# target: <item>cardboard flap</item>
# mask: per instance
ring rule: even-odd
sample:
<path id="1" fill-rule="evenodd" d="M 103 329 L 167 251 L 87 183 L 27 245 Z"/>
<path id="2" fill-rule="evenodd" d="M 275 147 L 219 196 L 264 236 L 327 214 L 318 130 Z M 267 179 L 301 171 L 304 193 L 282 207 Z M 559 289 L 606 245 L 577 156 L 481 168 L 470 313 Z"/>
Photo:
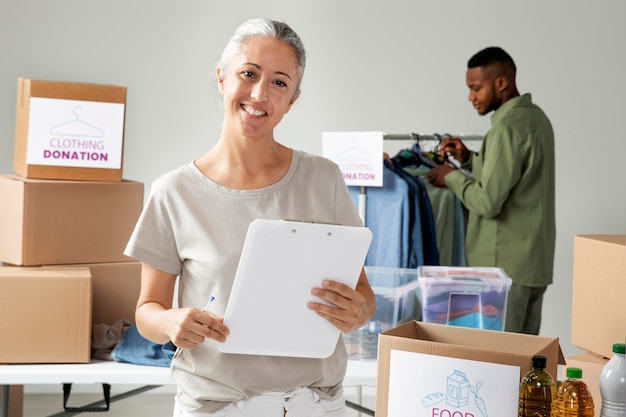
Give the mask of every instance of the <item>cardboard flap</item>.
<path id="1" fill-rule="evenodd" d="M 55 98 L 90 101 L 95 101 L 125 103 L 126 101 L 127 87 L 89 83 L 71 82 L 64 82 L 45 80 L 36 80 L 24 78 L 18 78 L 18 88 L 26 89 L 30 92 L 30 96 L 36 97 Z"/>
<path id="2" fill-rule="evenodd" d="M 565 359 L 559 344 L 559 339 L 532 335 L 487 330 L 411 321 L 381 334 L 391 338 L 379 338 L 379 343 L 389 343 L 391 348 L 412 351 L 418 346 L 420 352 L 449 357 L 458 357 L 461 353 L 463 358 L 474 360 L 505 364 L 515 364 L 520 366 L 523 375 L 531 367 L 530 357 L 535 354 L 545 355 L 548 359 L 548 372 L 557 376 L 558 364 L 565 365 Z"/>

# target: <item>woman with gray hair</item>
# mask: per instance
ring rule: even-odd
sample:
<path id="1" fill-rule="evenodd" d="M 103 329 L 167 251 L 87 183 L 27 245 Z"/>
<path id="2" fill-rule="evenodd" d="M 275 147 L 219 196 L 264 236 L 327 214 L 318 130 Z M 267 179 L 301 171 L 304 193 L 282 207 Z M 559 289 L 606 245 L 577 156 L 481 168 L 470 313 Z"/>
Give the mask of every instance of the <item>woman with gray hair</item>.
<path id="1" fill-rule="evenodd" d="M 299 96 L 305 64 L 305 51 L 299 36 L 285 23 L 264 19 L 255 19 L 241 24 L 225 48 L 217 68 L 218 88 L 223 98 L 224 116 L 221 134 L 217 143 L 203 156 L 157 179 L 151 187 L 151 193 L 124 253 L 142 262 L 141 290 L 136 311 L 137 327 L 142 335 L 153 342 L 162 344 L 171 341 L 183 352 L 172 360 L 172 375 L 178 386 L 174 416 L 346 416 L 342 382 L 347 367 L 347 353 L 341 336 L 331 356 L 322 359 L 221 353 L 216 346 L 230 335 L 223 318 L 249 224 L 256 219 L 309 219 L 352 226 L 362 226 L 338 166 L 327 159 L 289 148 L 275 141 L 274 129 Z M 309 302 L 307 307 L 343 332 L 348 332 L 363 326 L 374 313 L 375 303 L 373 292 L 362 269 L 356 289 L 326 278 L 311 294 L 321 302 Z M 177 307 L 172 307 L 177 278 L 179 282 Z M 209 313 L 200 308 L 214 295 Z M 260 312 L 258 319 L 259 327 L 267 320 Z"/>

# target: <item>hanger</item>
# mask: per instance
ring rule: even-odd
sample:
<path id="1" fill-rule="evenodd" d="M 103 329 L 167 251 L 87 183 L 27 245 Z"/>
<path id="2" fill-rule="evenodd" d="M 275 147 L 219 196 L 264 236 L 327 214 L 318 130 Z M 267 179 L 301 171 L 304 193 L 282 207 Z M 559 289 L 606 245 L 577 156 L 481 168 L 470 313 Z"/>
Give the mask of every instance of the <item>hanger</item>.
<path id="1" fill-rule="evenodd" d="M 430 158 L 424 155 L 422 151 L 421 147 L 418 143 L 414 143 L 409 149 L 404 149 L 399 151 L 392 159 L 399 163 L 403 167 L 416 167 L 425 166 L 431 168 L 435 167 L 435 162 Z"/>
<path id="2" fill-rule="evenodd" d="M 81 106 L 77 106 L 72 110 L 76 118 L 52 127 L 50 129 L 50 133 L 54 135 L 75 136 L 91 137 L 100 138 L 104 137 L 104 131 L 99 128 L 80 119 L 80 114 L 83 110 Z"/>

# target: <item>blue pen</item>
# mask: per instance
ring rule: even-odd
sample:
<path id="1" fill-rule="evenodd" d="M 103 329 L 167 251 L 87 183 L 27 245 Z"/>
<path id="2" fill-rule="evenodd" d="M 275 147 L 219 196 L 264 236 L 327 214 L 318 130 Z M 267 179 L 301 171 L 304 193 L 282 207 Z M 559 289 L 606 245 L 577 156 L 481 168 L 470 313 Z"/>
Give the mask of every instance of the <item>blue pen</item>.
<path id="1" fill-rule="evenodd" d="M 207 303 L 203 309 L 204 312 L 208 312 L 212 303 L 214 302 L 215 298 L 214 296 L 211 296 L 209 301 Z M 182 348 L 178 347 L 177 348 L 173 356 L 173 358 L 177 358 L 182 350 Z"/>

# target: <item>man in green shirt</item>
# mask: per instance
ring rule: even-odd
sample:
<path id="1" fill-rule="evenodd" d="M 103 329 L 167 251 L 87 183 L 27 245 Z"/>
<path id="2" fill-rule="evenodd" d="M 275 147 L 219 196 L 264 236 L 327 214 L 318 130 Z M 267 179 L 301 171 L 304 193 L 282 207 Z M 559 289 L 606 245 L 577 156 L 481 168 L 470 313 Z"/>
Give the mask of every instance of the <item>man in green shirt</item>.
<path id="1" fill-rule="evenodd" d="M 480 115 L 491 113 L 491 128 L 487 133 L 478 153 L 470 152 L 458 138 L 443 140 L 440 147 L 441 156 L 450 155 L 463 163 L 464 168 L 470 169 L 473 175 L 469 176 L 445 163 L 430 170 L 428 178 L 433 185 L 450 188 L 462 202 L 468 212 L 466 239 L 466 258 L 469 266 L 502 267 L 513 282 L 508 298 L 505 331 L 539 334 L 543 296 L 548 285 L 552 283 L 556 231 L 555 220 L 555 186 L 554 133 L 550 122 L 543 111 L 532 102 L 530 94 L 519 95 L 516 85 L 516 66 L 509 54 L 497 47 L 489 47 L 475 54 L 468 62 L 466 77 L 470 100 Z"/>

